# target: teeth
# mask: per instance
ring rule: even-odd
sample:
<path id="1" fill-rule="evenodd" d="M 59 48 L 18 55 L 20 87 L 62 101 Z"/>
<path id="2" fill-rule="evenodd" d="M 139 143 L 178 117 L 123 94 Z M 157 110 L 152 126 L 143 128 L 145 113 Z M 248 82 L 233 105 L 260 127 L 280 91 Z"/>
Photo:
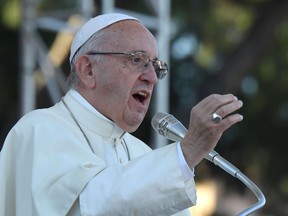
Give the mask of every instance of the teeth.
<path id="1" fill-rule="evenodd" d="M 143 97 L 147 97 L 147 94 L 143 92 L 139 92 L 138 94 Z"/>

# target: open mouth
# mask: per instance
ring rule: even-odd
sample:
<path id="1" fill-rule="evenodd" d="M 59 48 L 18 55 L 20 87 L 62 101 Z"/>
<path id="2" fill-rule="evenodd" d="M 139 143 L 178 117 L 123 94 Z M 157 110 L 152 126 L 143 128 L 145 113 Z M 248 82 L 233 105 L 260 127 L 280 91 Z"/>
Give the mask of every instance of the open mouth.
<path id="1" fill-rule="evenodd" d="M 139 92 L 133 95 L 133 98 L 139 102 L 143 104 L 144 104 L 145 100 L 148 98 L 148 94 L 146 92 L 140 91 L 142 92 Z"/>

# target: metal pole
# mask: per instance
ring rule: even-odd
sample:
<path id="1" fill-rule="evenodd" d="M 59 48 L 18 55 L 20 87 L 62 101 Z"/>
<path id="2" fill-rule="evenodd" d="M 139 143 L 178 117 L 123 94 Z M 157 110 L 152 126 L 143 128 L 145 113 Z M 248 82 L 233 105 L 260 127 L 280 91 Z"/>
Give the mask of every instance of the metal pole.
<path id="1" fill-rule="evenodd" d="M 102 4 L 101 13 L 110 13 L 114 12 L 115 8 L 115 0 L 102 0 Z"/>
<path id="2" fill-rule="evenodd" d="M 159 54 L 159 58 L 165 60 L 169 66 L 169 60 L 170 52 L 169 54 L 170 32 L 170 0 L 159 0 L 157 9 L 158 13 L 158 33 L 157 37 Z M 159 112 L 164 112 L 169 113 L 169 79 L 170 77 L 168 72 L 167 77 L 157 83 L 155 87 L 155 107 L 153 111 L 154 113 Z M 157 134 L 158 133 L 153 133 L 153 142 L 157 148 L 163 146 L 167 145 L 168 141 L 163 137 Z"/>
<path id="3" fill-rule="evenodd" d="M 85 20 L 89 20 L 92 17 L 95 10 L 94 9 L 94 4 L 93 0 L 82 0 L 81 3 L 81 11 L 83 16 Z"/>
<path id="4" fill-rule="evenodd" d="M 32 33 L 34 30 L 33 20 L 35 16 L 34 5 L 33 0 L 23 0 L 22 3 L 22 12 L 21 35 L 21 42 L 20 40 L 21 48 L 21 61 L 20 65 L 21 65 L 20 71 L 21 75 L 21 82 L 20 93 L 21 107 L 20 114 L 21 116 L 35 109 L 35 104 L 36 92 L 34 72 L 35 64 L 35 51 L 31 43 L 32 38 L 31 37 Z"/>

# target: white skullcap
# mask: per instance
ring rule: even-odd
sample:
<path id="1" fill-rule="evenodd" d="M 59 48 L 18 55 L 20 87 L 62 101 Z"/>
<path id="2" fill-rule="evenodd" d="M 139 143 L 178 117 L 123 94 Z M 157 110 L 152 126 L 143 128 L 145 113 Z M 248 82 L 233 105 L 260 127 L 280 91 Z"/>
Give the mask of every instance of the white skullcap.
<path id="1" fill-rule="evenodd" d="M 106 27 L 114 23 L 118 22 L 122 20 L 135 20 L 139 21 L 139 20 L 133 17 L 124 14 L 114 13 L 108 13 L 110 14 L 105 14 L 97 16 L 93 18 L 92 18 L 83 25 L 76 34 L 73 40 L 71 47 L 70 54 L 70 59 L 69 57 L 70 62 L 71 62 L 75 54 L 78 50 L 93 34 Z"/>

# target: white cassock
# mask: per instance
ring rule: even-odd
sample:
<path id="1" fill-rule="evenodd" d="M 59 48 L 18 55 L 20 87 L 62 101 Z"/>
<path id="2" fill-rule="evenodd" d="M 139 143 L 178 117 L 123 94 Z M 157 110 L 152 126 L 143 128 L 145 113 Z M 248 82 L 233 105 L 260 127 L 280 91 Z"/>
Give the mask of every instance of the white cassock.
<path id="1" fill-rule="evenodd" d="M 7 137 L 0 155 L 0 216 L 36 216 L 93 215 L 130 216 L 189 215 L 187 208 L 195 204 L 196 196 L 194 178 L 185 179 L 180 169 L 176 143 L 152 151 L 146 144 L 130 134 L 126 133 L 112 122 L 92 112 L 76 100 L 69 91 L 64 98 L 66 103 L 79 123 L 91 144 L 95 154 L 91 150 L 83 134 L 62 102 L 57 103 L 52 108 L 36 110 L 26 115 L 12 128 Z"/>

